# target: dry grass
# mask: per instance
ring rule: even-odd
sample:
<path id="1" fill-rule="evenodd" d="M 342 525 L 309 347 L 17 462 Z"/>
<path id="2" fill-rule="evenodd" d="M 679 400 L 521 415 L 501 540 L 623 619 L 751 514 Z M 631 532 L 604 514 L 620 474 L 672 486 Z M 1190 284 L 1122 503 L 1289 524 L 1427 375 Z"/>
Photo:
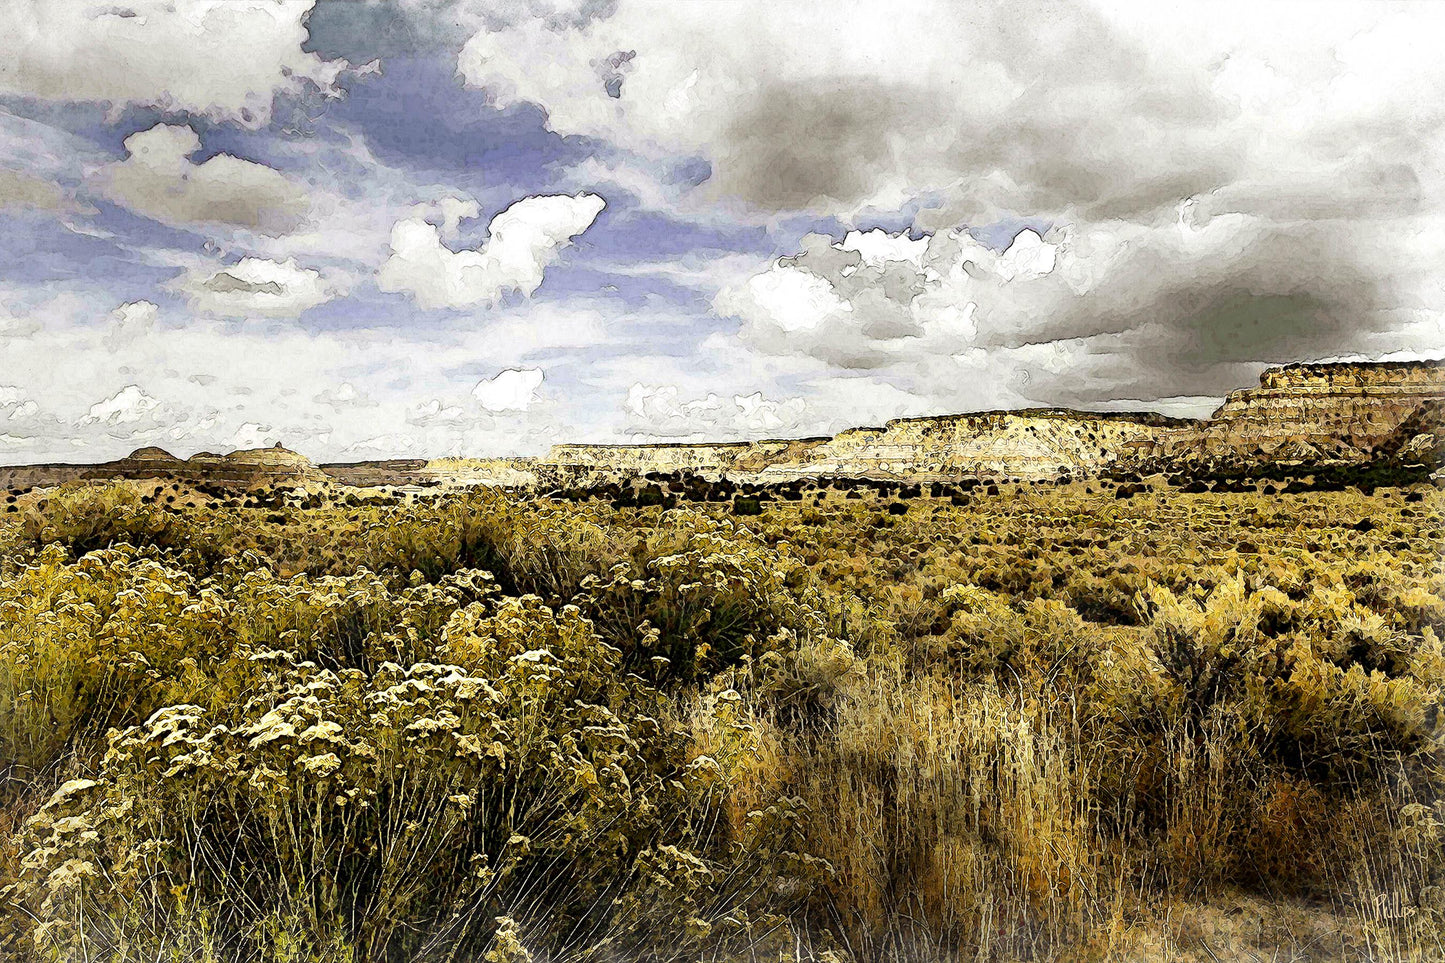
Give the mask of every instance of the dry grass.
<path id="1" fill-rule="evenodd" d="M 31 495 L 0 527 L 0 954 L 19 960 L 361 961 L 634 959 L 1069 960 L 1427 960 L 1445 958 L 1445 657 L 1440 494 L 1187 495 L 1152 488 L 1128 500 L 1078 487 L 1005 491 L 960 507 L 916 499 L 902 517 L 836 493 L 734 522 L 722 506 L 673 511 L 546 503 L 475 491 L 419 501 L 309 498 L 304 507 L 144 503 L 126 486 Z"/>

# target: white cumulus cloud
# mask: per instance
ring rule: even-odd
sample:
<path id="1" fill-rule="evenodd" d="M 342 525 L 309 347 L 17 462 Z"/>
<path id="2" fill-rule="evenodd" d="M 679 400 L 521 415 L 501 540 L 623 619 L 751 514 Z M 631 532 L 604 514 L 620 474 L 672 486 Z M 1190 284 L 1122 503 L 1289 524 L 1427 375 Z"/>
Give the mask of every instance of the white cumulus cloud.
<path id="1" fill-rule="evenodd" d="M 747 280 L 743 286 L 724 289 L 715 300 L 715 305 L 721 313 L 739 316 L 753 323 L 770 324 L 785 332 L 812 331 L 824 328 L 830 320 L 852 312 L 852 305 L 838 296 L 829 281 L 808 271 L 796 270 L 780 264 Z"/>
<path id="2" fill-rule="evenodd" d="M 486 410 L 494 412 L 525 411 L 536 401 L 537 392 L 545 379 L 543 370 L 532 368 L 515 368 L 503 370 L 490 379 L 479 382 L 472 391 L 472 395 Z"/>
<path id="3" fill-rule="evenodd" d="M 0 92 L 44 98 L 153 105 L 172 111 L 189 111 L 250 126 L 262 126 L 270 117 L 273 95 L 309 82 L 330 93 L 342 63 L 330 63 L 300 49 L 307 38 L 305 22 L 313 0 L 126 0 L 116 3 L 87 0 L 7 0 L 0 12 Z"/>
<path id="4" fill-rule="evenodd" d="M 923 260 L 928 248 L 928 237 L 913 239 L 905 234 L 890 234 L 880 228 L 867 231 L 850 231 L 838 246 L 840 250 L 857 252 L 866 264 L 879 267 L 889 261 L 906 261 L 921 269 Z"/>
<path id="5" fill-rule="evenodd" d="M 801 397 L 777 401 L 765 398 L 761 391 L 725 398 L 713 393 L 697 398 L 685 399 L 677 386 L 636 383 L 629 388 L 624 405 L 628 434 L 649 437 L 697 440 L 712 440 L 754 439 L 770 435 L 793 433 L 809 414 L 807 405 Z"/>
<path id="6" fill-rule="evenodd" d="M 460 426 L 474 420 L 473 415 L 460 405 L 447 405 L 439 399 L 432 398 L 413 406 L 407 414 L 407 423 L 419 426 Z"/>
<path id="7" fill-rule="evenodd" d="M 254 422 L 245 422 L 235 431 L 230 440 L 231 447 L 236 450 L 270 447 L 280 441 L 271 425 Z"/>
<path id="8" fill-rule="evenodd" d="M 112 314 L 111 322 L 104 339 L 107 347 L 112 350 L 120 346 L 148 336 L 154 331 L 159 309 L 155 303 L 144 300 L 122 303 Z"/>
<path id="9" fill-rule="evenodd" d="M 312 400 L 316 402 L 338 410 L 375 406 L 376 402 L 363 392 L 357 389 L 353 382 L 345 381 L 333 387 L 326 388 L 314 395 Z"/>
<path id="10" fill-rule="evenodd" d="M 605 207 L 605 200 L 596 194 L 582 193 L 575 195 L 544 195 L 520 199 L 490 220 L 488 240 L 479 248 L 453 252 L 443 242 L 444 237 L 454 236 L 459 220 L 478 216 L 476 203 L 453 198 L 432 212 L 444 220 L 441 229 L 427 222 L 425 213 L 398 221 L 391 234 L 391 254 L 376 275 L 380 290 L 409 293 L 422 308 L 459 307 L 495 303 L 513 290 L 529 297 L 542 284 L 545 268 L 554 262 L 571 239 L 587 230 Z"/>
<path id="11" fill-rule="evenodd" d="M 136 422 L 154 411 L 160 406 L 160 402 L 135 385 L 128 385 L 112 396 L 90 406 L 87 415 L 81 420 L 81 424 L 103 423 L 110 425 L 128 424 Z"/>
<path id="12" fill-rule="evenodd" d="M 254 257 L 246 257 L 220 270 L 200 269 L 184 275 L 177 286 L 197 310 L 211 315 L 241 317 L 296 317 L 308 309 L 332 299 L 338 292 L 318 271 L 299 266 L 294 258 L 280 261 Z"/>

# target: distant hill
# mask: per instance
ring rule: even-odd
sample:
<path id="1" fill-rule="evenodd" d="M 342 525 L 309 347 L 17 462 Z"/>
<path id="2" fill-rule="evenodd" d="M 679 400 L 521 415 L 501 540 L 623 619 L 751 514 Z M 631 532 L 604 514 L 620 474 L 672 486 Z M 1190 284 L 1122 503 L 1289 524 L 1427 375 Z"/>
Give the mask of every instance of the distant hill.
<path id="1" fill-rule="evenodd" d="M 179 459 L 159 447 L 144 447 L 121 459 L 97 465 L 42 465 L 0 469 L 0 481 L 10 488 L 44 486 L 74 480 L 165 477 L 236 488 L 329 482 L 356 486 L 466 484 L 569 486 L 658 472 L 683 472 L 764 482 L 828 476 L 924 481 L 966 477 L 1059 478 L 1125 471 L 1231 472 L 1271 466 L 1344 467 L 1387 463 L 1438 468 L 1445 449 L 1445 362 L 1294 364 L 1265 370 L 1258 385 L 1233 391 L 1208 420 L 1173 419 L 1153 412 L 1099 413 L 1054 408 L 980 412 L 893 420 L 880 427 L 851 428 L 831 437 L 724 442 L 599 445 L 568 443 L 554 445 L 545 458 L 400 459 L 315 466 L 302 455 L 279 446 Z"/>
<path id="2" fill-rule="evenodd" d="M 1261 375 L 1259 386 L 1233 392 L 1209 420 L 1172 419 L 1152 412 L 1099 413 L 1060 409 L 1028 409 L 897 419 L 881 427 L 849 429 L 831 438 L 722 444 L 557 445 L 537 470 L 562 482 L 593 479 L 606 474 L 683 471 L 780 479 L 810 476 L 884 477 L 912 480 L 988 476 L 1036 479 L 1124 470 L 1219 470 L 1263 464 L 1349 466 L 1391 459 L 1427 464 L 1445 448 L 1440 412 L 1445 402 L 1445 365 L 1439 362 L 1302 364 L 1271 368 Z"/>
<path id="3" fill-rule="evenodd" d="M 158 447 L 143 447 L 120 459 L 93 465 L 70 465 L 58 464 L 0 468 L 0 480 L 8 487 L 33 487 L 82 480 L 166 478 L 240 489 L 252 489 L 278 484 L 322 483 L 330 479 L 304 456 L 278 445 L 274 447 L 238 450 L 224 455 L 203 452 L 183 460 Z"/>

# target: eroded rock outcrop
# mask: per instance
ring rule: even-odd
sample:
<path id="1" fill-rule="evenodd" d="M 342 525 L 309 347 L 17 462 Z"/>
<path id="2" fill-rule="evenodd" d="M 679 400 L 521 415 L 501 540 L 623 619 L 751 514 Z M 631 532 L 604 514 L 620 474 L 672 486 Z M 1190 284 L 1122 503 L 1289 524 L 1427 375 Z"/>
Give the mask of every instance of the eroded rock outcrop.
<path id="1" fill-rule="evenodd" d="M 1270 369 L 1261 375 L 1259 386 L 1233 391 L 1213 416 L 1191 435 L 1160 439 L 1153 452 L 1159 461 L 1183 468 L 1197 466 L 1236 468 L 1260 463 L 1338 465 L 1364 464 L 1386 456 L 1427 457 L 1435 443 L 1415 436 L 1430 433 L 1428 413 L 1445 401 L 1445 366 L 1438 362 L 1300 364 Z"/>
<path id="2" fill-rule="evenodd" d="M 573 484 L 616 474 L 639 475 L 655 472 L 684 472 L 702 475 L 717 475 L 729 472 L 750 447 L 750 442 L 734 443 L 669 443 L 622 445 L 561 444 L 553 446 L 543 464 L 547 480 L 567 484 Z"/>
<path id="3" fill-rule="evenodd" d="M 1330 468 L 1373 465 L 1438 468 L 1445 453 L 1445 363 L 1437 362 L 1298 364 L 1265 370 L 1258 386 L 1233 391 L 1208 421 L 1177 420 L 1151 413 L 1096 413 L 1057 409 L 1029 409 L 892 420 L 882 427 L 850 429 L 832 437 L 739 442 L 612 445 L 558 444 L 543 458 L 404 460 L 333 465 L 324 473 L 302 456 L 280 447 L 179 459 L 160 448 L 143 448 L 120 460 L 96 466 L 38 465 L 0 470 L 0 476 L 12 487 L 58 484 L 66 480 L 163 477 L 242 488 L 332 481 L 344 484 L 570 486 L 662 472 L 764 482 L 833 475 L 918 481 L 989 477 L 1040 479 L 1118 472 L 1246 472 L 1272 465 Z"/>
<path id="4" fill-rule="evenodd" d="M 274 447 L 240 450 L 224 455 L 203 452 L 182 460 L 159 448 L 151 447 L 139 449 L 127 457 L 87 468 L 81 473 L 80 478 L 91 480 L 114 479 L 171 478 L 195 484 L 206 484 L 246 489 L 275 485 L 297 485 L 327 482 L 327 476 L 303 456 L 278 444 Z"/>
<path id="5" fill-rule="evenodd" d="M 723 444 L 555 445 L 544 464 L 565 480 L 580 481 L 611 475 L 680 472 L 766 481 L 815 476 L 929 479 L 995 475 L 1031 479 L 1097 473 L 1134 458 L 1142 445 L 1144 451 L 1166 434 L 1192 431 L 1196 424 L 1148 413 L 1082 413 L 1055 408 L 891 420 L 883 427 L 850 429 L 832 437 Z"/>
<path id="6" fill-rule="evenodd" d="M 618 475 L 640 475 L 678 472 L 707 477 L 759 475 L 780 465 L 809 462 L 815 450 L 831 441 L 827 436 L 801 439 L 769 439 L 747 442 L 693 443 L 664 443 L 621 445 L 562 444 L 553 446 L 548 455 L 537 467 L 540 477 L 548 483 L 576 484 Z"/>
<path id="7" fill-rule="evenodd" d="M 1445 443 L 1441 411 L 1445 401 L 1445 366 L 1438 362 L 1359 364 L 1299 364 L 1266 370 L 1258 387 L 1234 391 L 1208 421 L 1175 419 L 1152 413 L 1097 413 L 1058 409 L 1030 409 L 893 420 L 882 427 L 849 429 L 831 438 L 715 444 L 557 445 L 538 469 L 572 481 L 660 472 L 683 472 L 763 481 L 828 475 L 922 480 L 990 476 L 1037 479 L 1128 471 L 1244 470 L 1263 464 L 1340 466 L 1368 464 L 1386 458 L 1413 464 L 1437 464 Z"/>
<path id="8" fill-rule="evenodd" d="M 1192 432 L 1196 423 L 1148 413 L 1087 413 L 1056 408 L 893 420 L 881 428 L 862 428 L 845 431 L 812 449 L 804 459 L 773 464 L 764 471 L 764 476 L 811 475 L 840 475 L 862 477 L 892 477 L 922 480 L 964 477 L 997 476 L 1033 479 L 1092 474 L 1132 464 L 1141 442 L 1149 446 L 1164 436 Z"/>

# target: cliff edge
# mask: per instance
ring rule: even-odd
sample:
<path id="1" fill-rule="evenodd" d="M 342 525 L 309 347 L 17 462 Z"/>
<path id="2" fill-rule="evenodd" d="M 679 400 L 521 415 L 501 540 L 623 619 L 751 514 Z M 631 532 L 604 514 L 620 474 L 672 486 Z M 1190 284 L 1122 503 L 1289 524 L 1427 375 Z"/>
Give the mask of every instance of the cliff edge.
<path id="1" fill-rule="evenodd" d="M 1297 364 L 1270 369 L 1261 374 L 1259 386 L 1235 391 L 1193 435 L 1159 440 L 1153 454 L 1162 461 L 1186 467 L 1200 464 L 1222 468 L 1237 468 L 1259 463 L 1306 464 L 1328 466 L 1364 464 L 1384 458 L 1410 458 L 1412 452 L 1423 455 L 1435 442 L 1418 436 L 1431 434 L 1439 424 L 1438 410 L 1445 399 L 1445 363 L 1435 362 Z"/>
<path id="2" fill-rule="evenodd" d="M 1437 466 L 1445 444 L 1445 362 L 1412 362 L 1294 364 L 1265 370 L 1258 386 L 1237 390 L 1206 420 L 1175 419 L 1151 412 L 1104 413 L 1052 408 L 997 411 L 892 420 L 881 427 L 848 429 L 830 438 L 725 443 L 610 445 L 557 444 L 538 465 L 539 477 L 566 483 L 653 472 L 681 472 L 764 481 L 821 476 L 843 476 L 926 480 L 971 477 L 1041 479 L 1125 471 L 1245 470 L 1258 465 L 1337 466 L 1364 465 L 1382 461 Z"/>

